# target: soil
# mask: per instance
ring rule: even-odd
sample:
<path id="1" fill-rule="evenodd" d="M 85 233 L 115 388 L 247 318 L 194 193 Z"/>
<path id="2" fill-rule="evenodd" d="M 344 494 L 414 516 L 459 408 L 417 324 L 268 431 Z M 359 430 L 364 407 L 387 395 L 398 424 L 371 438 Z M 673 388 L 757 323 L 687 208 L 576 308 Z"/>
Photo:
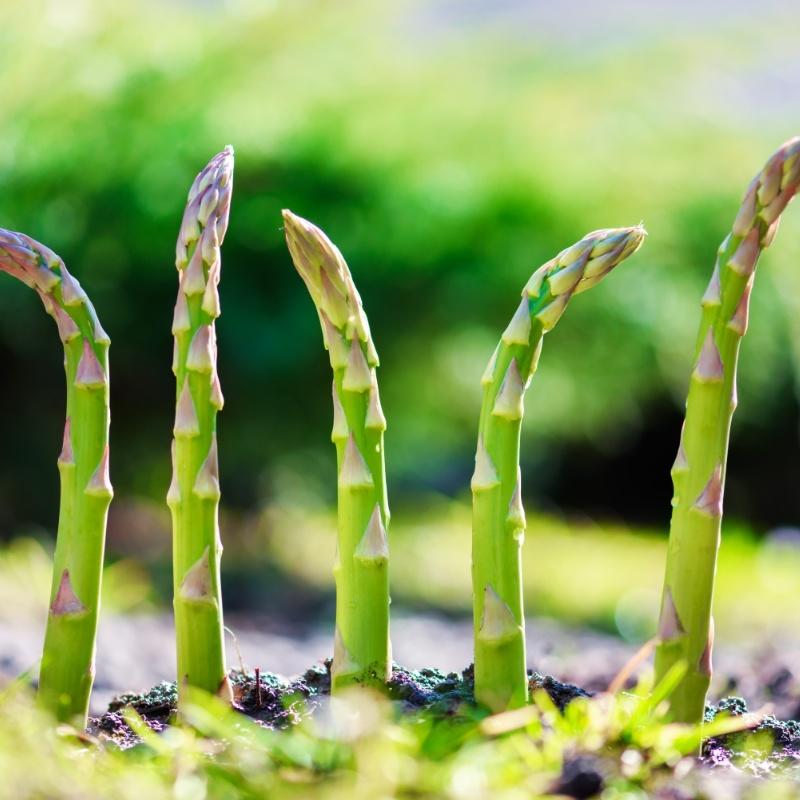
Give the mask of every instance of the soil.
<path id="1" fill-rule="evenodd" d="M 800 720 L 780 720 L 770 713 L 762 716 L 757 715 L 753 726 L 745 731 L 709 739 L 704 744 L 701 761 L 705 766 L 713 768 L 737 768 L 760 777 L 768 777 L 779 771 L 785 776 L 800 777 Z M 729 697 L 706 709 L 706 721 L 712 721 L 720 712 L 737 717 L 748 713 L 747 703 L 741 697 Z"/>
<path id="2" fill-rule="evenodd" d="M 707 769 L 741 772 L 757 777 L 769 777 L 779 773 L 785 777 L 800 777 L 800 721 L 779 719 L 771 714 L 756 715 L 750 729 L 706 740 L 699 761 Z M 281 729 L 295 724 L 305 716 L 315 713 L 330 693 L 330 660 L 311 668 L 294 680 L 287 680 L 273 673 L 231 671 L 235 709 L 266 728 Z M 450 716 L 474 704 L 472 666 L 459 673 L 434 669 L 408 670 L 395 665 L 386 689 L 399 714 L 425 710 L 437 716 Z M 142 741 L 128 726 L 120 712 L 127 706 L 133 708 L 153 731 L 161 732 L 170 725 L 176 713 L 177 689 L 174 683 L 163 682 L 142 694 L 123 694 L 113 700 L 102 716 L 90 718 L 87 733 L 127 750 Z M 594 797 L 604 786 L 603 766 L 595 757 L 579 755 L 565 762 L 562 774 L 553 790 L 567 797 Z M 577 697 L 591 697 L 594 693 L 580 687 L 534 671 L 528 671 L 531 691 L 544 689 L 561 712 Z M 706 720 L 711 721 L 721 713 L 737 717 L 748 714 L 747 704 L 741 697 L 730 697 L 706 708 Z"/>
<path id="3" fill-rule="evenodd" d="M 231 670 L 230 677 L 234 693 L 233 708 L 267 728 L 280 729 L 296 723 L 305 715 L 313 714 L 324 698 L 330 694 L 330 660 L 308 670 L 296 679 L 288 681 L 273 673 L 246 673 Z M 437 716 L 451 716 L 466 705 L 474 705 L 472 665 L 460 673 L 447 673 L 431 668 L 411 671 L 395 665 L 387 687 L 388 694 L 399 713 L 410 713 L 424 709 Z M 153 731 L 160 732 L 171 724 L 177 708 L 177 689 L 175 683 L 163 682 L 142 694 L 126 693 L 112 700 L 107 711 L 100 716 L 90 718 L 87 732 L 102 739 L 110 740 L 125 750 L 142 741 L 130 728 L 120 712 L 126 707 L 134 709 Z M 532 691 L 544 689 L 557 707 L 562 711 L 575 697 L 590 697 L 590 693 L 579 687 L 529 670 L 529 683 Z"/>
<path id="4" fill-rule="evenodd" d="M 745 695 L 757 717 L 752 730 L 707 741 L 701 760 L 710 772 L 731 774 L 742 771 L 761 777 L 788 769 L 800 779 L 800 677 L 800 640 L 791 630 L 777 638 L 717 648 L 711 696 Z M 174 636 L 169 615 L 127 617 L 106 615 L 102 623 L 90 732 L 128 747 L 138 742 L 118 712 L 127 704 L 139 711 L 153 730 L 164 730 L 175 711 L 176 685 L 159 681 L 174 671 Z M 238 709 L 267 726 L 277 728 L 291 724 L 302 713 L 311 713 L 329 691 L 329 676 L 325 664 L 311 669 L 292 681 L 268 672 L 260 672 L 260 701 L 252 665 L 260 653 L 270 652 L 270 665 L 284 674 L 295 674 L 330 645 L 330 630 L 313 628 L 293 637 L 270 618 L 234 617 L 230 621 L 237 633 L 233 656 L 240 650 L 244 659 L 241 670 L 232 673 Z M 418 670 L 396 669 L 388 688 L 399 709 L 410 711 L 430 706 L 450 714 L 461 704 L 472 702 L 471 671 L 455 672 L 471 656 L 471 620 L 408 613 L 393 619 L 393 641 L 397 657 Z M 530 676 L 562 708 L 576 696 L 603 691 L 636 649 L 614 636 L 558 624 L 548 619 L 527 620 L 529 656 L 539 671 Z M 0 684 L 30 667 L 40 653 L 39 625 L 19 625 L 0 619 Z M 587 767 L 585 759 L 566 769 L 563 778 L 571 786 L 592 786 L 598 770 Z M 728 697 L 708 709 L 709 719 L 721 710 L 736 716 L 747 712 L 742 698 Z M 121 694 L 127 686 L 155 685 L 146 694 Z M 292 694 L 306 701 L 285 707 L 283 700 Z M 424 669 L 422 665 L 436 661 L 443 669 Z M 550 672 L 569 683 L 548 676 Z"/>

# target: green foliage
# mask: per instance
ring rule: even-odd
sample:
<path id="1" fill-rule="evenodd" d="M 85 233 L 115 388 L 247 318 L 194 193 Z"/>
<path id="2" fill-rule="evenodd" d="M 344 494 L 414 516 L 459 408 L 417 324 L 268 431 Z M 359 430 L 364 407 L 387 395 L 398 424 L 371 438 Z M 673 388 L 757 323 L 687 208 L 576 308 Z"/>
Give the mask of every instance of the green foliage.
<path id="1" fill-rule="evenodd" d="M 652 693 L 650 685 L 641 685 L 631 694 L 574 700 L 562 715 L 543 691 L 535 692 L 532 706 L 485 719 L 466 708 L 451 717 L 435 718 L 422 713 L 403 716 L 378 697 L 359 690 L 332 701 L 284 732 L 265 729 L 211 697 L 194 693 L 184 712 L 187 724 L 156 735 L 130 708 L 121 713 L 144 743 L 121 751 L 98 730 L 87 736 L 65 726 L 54 728 L 49 717 L 39 712 L 17 685 L 0 695 L 0 767 L 5 797 L 47 797 L 53 800 L 116 798 L 223 798 L 237 800 L 261 798 L 404 798 L 421 797 L 466 800 L 489 796 L 498 800 L 557 796 L 579 755 L 605 788 L 604 797 L 632 798 L 670 787 L 709 796 L 779 798 L 789 787 L 779 780 L 759 788 L 744 774 L 714 777 L 683 757 L 699 747 L 700 728 L 664 724 L 662 696 L 670 689 L 668 684 Z M 743 718 L 720 716 L 706 725 L 703 732 L 718 735 L 743 728 Z"/>

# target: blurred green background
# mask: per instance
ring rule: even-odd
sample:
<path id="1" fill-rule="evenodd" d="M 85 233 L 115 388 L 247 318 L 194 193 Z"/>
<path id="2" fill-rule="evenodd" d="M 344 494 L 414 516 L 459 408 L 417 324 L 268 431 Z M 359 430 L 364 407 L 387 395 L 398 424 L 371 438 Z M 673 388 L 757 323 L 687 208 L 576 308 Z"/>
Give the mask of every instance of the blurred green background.
<path id="1" fill-rule="evenodd" d="M 396 597 L 463 611 L 468 607 L 468 501 L 482 370 L 531 270 L 589 230 L 644 221 L 651 235 L 640 253 L 599 287 L 578 299 L 548 342 L 527 404 L 523 454 L 524 491 L 534 523 L 527 543 L 532 610 L 620 629 L 620 604 L 649 611 L 658 593 L 671 487 L 668 473 L 676 448 L 702 291 L 747 182 L 779 143 L 800 131 L 796 102 L 800 88 L 796 7 L 792 0 L 668 2 L 441 1 L 376 3 L 84 0 L 0 2 L 0 226 L 25 231 L 55 249 L 87 288 L 112 339 L 112 475 L 116 492 L 109 528 L 111 559 L 133 556 L 147 564 L 157 587 L 168 586 L 169 523 L 164 506 L 174 399 L 170 324 L 176 286 L 174 243 L 188 186 L 207 158 L 228 142 L 236 148 L 235 191 L 221 286 L 223 315 L 218 325 L 220 370 L 227 405 L 219 423 L 228 595 L 235 608 L 269 603 L 287 579 L 294 599 L 328 590 L 329 551 L 309 543 L 333 541 L 330 509 L 335 499 L 329 373 L 316 316 L 284 248 L 279 211 L 286 206 L 320 224 L 343 250 L 360 288 L 380 354 L 389 479 L 399 548 L 435 566 L 424 586 L 413 567 L 395 569 Z M 776 242 L 762 260 L 742 357 L 726 499 L 729 559 L 731 620 L 738 619 L 741 592 L 762 592 L 753 565 L 764 549 L 755 538 L 800 521 L 797 394 L 800 358 L 800 213 L 789 213 Z M 0 538 L 52 536 L 57 514 L 57 470 L 64 402 L 60 344 L 35 295 L 7 279 L 0 290 L 0 442 Z M 576 605 L 569 575 L 606 593 Z M 466 573 L 445 581 L 454 550 Z"/>

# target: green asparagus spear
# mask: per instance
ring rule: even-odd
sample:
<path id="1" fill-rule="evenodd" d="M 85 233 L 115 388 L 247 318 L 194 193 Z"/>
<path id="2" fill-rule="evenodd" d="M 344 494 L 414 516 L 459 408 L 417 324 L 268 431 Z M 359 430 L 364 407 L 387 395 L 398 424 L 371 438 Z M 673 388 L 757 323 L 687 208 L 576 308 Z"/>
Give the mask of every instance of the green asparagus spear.
<path id="1" fill-rule="evenodd" d="M 332 676 L 334 691 L 355 681 L 383 685 L 390 673 L 388 550 L 387 531 L 389 516 L 385 477 L 383 437 L 386 423 L 381 407 L 375 370 L 379 361 L 360 298 L 342 254 L 320 229 L 285 209 L 283 214 L 287 244 L 295 266 L 307 287 L 321 320 L 323 338 L 333 370 L 333 423 L 332 438 L 337 450 L 338 472 L 338 555 L 334 571 L 336 583 L 336 627 Z"/>
<path id="2" fill-rule="evenodd" d="M 51 596 L 39 681 L 39 703 L 54 713 L 59 720 L 85 725 L 94 672 L 94 656 L 108 507 L 113 496 L 109 475 L 109 406 L 108 339 L 87 296 L 76 279 L 70 275 L 61 259 L 46 247 L 23 234 L 0 230 L 0 268 L 35 289 L 48 313 L 55 319 L 64 348 L 67 392 L 67 413 L 61 453 L 57 461 L 62 484 Z"/>
<path id="3" fill-rule="evenodd" d="M 483 377 L 483 392 L 475 470 L 471 484 L 473 495 L 473 535 L 472 558 L 476 699 L 495 712 L 524 705 L 527 700 L 527 683 L 520 551 L 526 525 L 520 490 L 519 448 L 524 393 L 537 366 L 544 335 L 556 325 L 571 297 L 598 283 L 610 270 L 638 249 L 646 235 L 643 227 L 638 227 L 594 231 L 535 271 L 522 293 L 521 303 L 502 336 Z"/>
<path id="4" fill-rule="evenodd" d="M 711 280 L 702 300 L 702 313 L 680 444 L 672 472 L 674 491 L 666 571 L 660 617 L 660 642 L 655 653 L 656 679 L 662 679 L 676 662 L 685 661 L 687 672 L 670 699 L 670 714 L 676 721 L 697 723 L 701 720 L 712 671 L 713 620 L 711 615 L 713 588 L 719 542 L 726 463 L 731 418 L 736 405 L 736 371 L 740 342 L 747 328 L 749 300 L 758 256 L 773 240 L 781 214 L 800 186 L 800 136 L 785 143 L 770 159 L 748 187 L 730 233 L 721 244 Z"/>
<path id="5" fill-rule="evenodd" d="M 172 329 L 175 341 L 173 367 L 176 378 L 176 410 L 172 451 L 173 475 L 167 498 L 173 522 L 173 573 L 179 701 L 188 685 L 231 699 L 231 690 L 226 668 L 220 582 L 221 545 L 218 522 L 219 488 L 216 419 L 223 402 L 216 362 L 217 358 L 215 320 L 220 314 L 218 287 L 221 266 L 220 247 L 227 229 L 233 177 L 233 150 L 229 147 L 211 159 L 192 184 L 177 243 L 176 256 L 179 284 Z"/>

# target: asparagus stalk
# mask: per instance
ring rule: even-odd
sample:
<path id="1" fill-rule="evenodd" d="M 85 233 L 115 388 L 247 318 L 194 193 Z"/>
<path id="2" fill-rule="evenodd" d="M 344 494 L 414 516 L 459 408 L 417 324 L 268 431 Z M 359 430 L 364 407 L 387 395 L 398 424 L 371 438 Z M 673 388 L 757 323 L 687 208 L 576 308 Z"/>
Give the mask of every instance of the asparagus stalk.
<path id="1" fill-rule="evenodd" d="M 535 271 L 522 292 L 522 301 L 501 338 L 482 379 L 483 392 L 475 470 L 471 483 L 473 498 L 473 529 L 472 562 L 476 699 L 495 713 L 527 703 L 527 683 L 521 569 L 521 549 L 526 524 L 520 489 L 519 449 L 524 393 L 537 367 L 544 335 L 556 325 L 572 295 L 584 291 L 599 282 L 610 270 L 638 249 L 646 235 L 642 226 L 594 231 Z"/>
<path id="2" fill-rule="evenodd" d="M 198 174 L 190 190 L 176 248 L 179 287 L 172 328 L 174 339 L 173 371 L 176 377 L 176 411 L 172 449 L 173 477 L 166 499 L 172 513 L 173 537 L 173 578 L 179 701 L 189 685 L 230 699 L 232 695 L 226 668 L 220 582 L 221 545 L 218 522 L 219 488 L 216 419 L 223 402 L 217 368 L 215 321 L 220 314 L 218 287 L 221 266 L 220 247 L 227 229 L 232 188 L 234 158 L 232 148 L 226 147 Z"/>
<path id="3" fill-rule="evenodd" d="M 384 684 L 390 673 L 388 552 L 387 529 L 389 518 L 385 476 L 383 436 L 387 424 L 381 408 L 375 370 L 379 362 L 361 300 L 341 253 L 318 227 L 284 209 L 286 241 L 295 266 L 307 286 L 321 321 L 323 339 L 333 370 L 333 421 L 332 440 L 336 446 L 338 467 L 338 555 L 334 570 L 336 585 L 336 624 L 332 680 L 333 691 L 354 682 Z"/>
<path id="4" fill-rule="evenodd" d="M 800 186 L 800 136 L 785 143 L 770 159 L 749 185 L 731 230 L 719 248 L 711 280 L 702 299 L 702 311 L 681 439 L 672 472 L 674 490 L 672 515 L 655 663 L 657 681 L 663 678 L 677 661 L 684 661 L 688 670 L 670 698 L 670 714 L 676 721 L 700 723 L 712 672 L 713 621 L 711 613 L 731 418 L 736 405 L 736 374 L 739 346 L 747 327 L 749 302 L 757 259 L 775 236 L 781 214 Z"/>
<path id="5" fill-rule="evenodd" d="M 109 405 L 108 338 L 86 293 L 53 251 L 23 234 L 0 230 L 0 268 L 35 289 L 48 313 L 55 319 L 64 349 L 67 392 L 67 413 L 61 454 L 58 459 L 61 485 L 60 507 L 49 612 L 39 679 L 39 703 L 62 720 L 85 725 L 94 672 L 94 657 L 108 506 L 113 495 L 109 475 Z"/>

